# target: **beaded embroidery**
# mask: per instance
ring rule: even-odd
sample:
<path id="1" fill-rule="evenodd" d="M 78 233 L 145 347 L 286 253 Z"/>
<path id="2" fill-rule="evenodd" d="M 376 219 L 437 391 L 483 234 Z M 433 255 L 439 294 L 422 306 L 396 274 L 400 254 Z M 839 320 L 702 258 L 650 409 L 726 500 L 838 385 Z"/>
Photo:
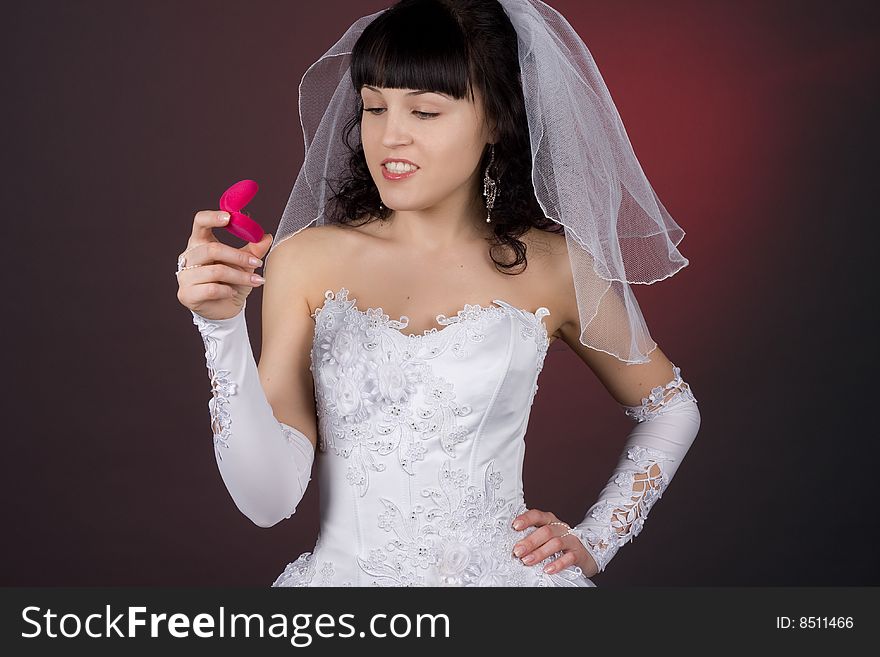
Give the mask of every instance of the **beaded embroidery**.
<path id="1" fill-rule="evenodd" d="M 215 449 L 218 458 L 222 461 L 222 451 L 220 447 L 229 448 L 228 442 L 232 420 L 228 407 L 230 395 L 236 394 L 237 384 L 230 380 L 230 372 L 222 369 L 218 370 L 216 365 L 217 341 L 211 334 L 219 325 L 192 311 L 193 322 L 197 326 L 204 343 L 206 364 L 211 381 L 212 391 L 212 399 L 208 402 Z"/>
<path id="2" fill-rule="evenodd" d="M 346 479 L 363 498 L 368 491 L 371 472 L 382 472 L 387 465 L 376 458 L 395 453 L 400 466 L 409 474 L 414 475 L 413 464 L 424 459 L 427 441 L 438 441 L 442 450 L 453 459 L 457 454 L 456 446 L 469 438 L 468 432 L 457 424 L 457 418 L 468 416 L 473 408 L 457 401 L 453 384 L 434 372 L 431 361 L 449 350 L 457 359 L 467 357 L 469 344 L 483 342 L 487 322 L 502 319 L 512 312 L 521 320 L 523 338 L 536 340 L 539 372 L 548 343 L 546 327 L 542 319 L 550 311 L 542 307 L 534 314 L 516 309 L 502 301 L 500 306 L 467 305 L 453 317 L 438 315 L 436 320 L 445 327 L 408 335 L 400 331 L 408 322 L 406 315 L 394 321 L 379 308 L 359 309 L 344 286 L 335 296 L 331 290 L 326 291 L 324 305 L 315 311 L 316 326 L 310 368 L 314 375 L 319 428 L 318 449 L 323 452 L 332 449 L 336 455 L 350 459 Z M 420 388 L 424 392 L 421 404 L 415 404 L 412 399 Z M 382 337 L 390 334 L 392 340 L 383 342 Z"/>

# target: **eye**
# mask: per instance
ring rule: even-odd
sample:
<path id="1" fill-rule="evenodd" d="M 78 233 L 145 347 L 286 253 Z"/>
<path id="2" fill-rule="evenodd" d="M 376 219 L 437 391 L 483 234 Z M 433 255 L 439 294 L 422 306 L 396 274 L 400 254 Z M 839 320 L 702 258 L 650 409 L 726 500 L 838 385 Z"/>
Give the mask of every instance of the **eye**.
<path id="1" fill-rule="evenodd" d="M 413 111 L 414 114 L 419 115 L 423 120 L 428 119 L 435 117 L 439 115 L 439 113 L 431 113 L 427 112 Z M 368 112 L 376 115 L 380 112 L 384 111 L 384 108 L 364 108 L 363 112 Z"/>

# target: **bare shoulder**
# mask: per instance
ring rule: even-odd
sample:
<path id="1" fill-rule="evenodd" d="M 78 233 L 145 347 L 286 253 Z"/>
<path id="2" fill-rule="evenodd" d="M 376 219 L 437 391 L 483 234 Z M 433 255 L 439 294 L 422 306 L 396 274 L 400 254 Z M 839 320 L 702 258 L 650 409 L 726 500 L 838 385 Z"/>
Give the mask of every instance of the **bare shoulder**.
<path id="1" fill-rule="evenodd" d="M 559 329 L 578 321 L 576 299 L 566 237 L 563 233 L 556 233 L 532 227 L 521 239 L 527 244 L 528 269 L 534 268 L 532 274 L 539 282 L 542 298 L 548 299 L 551 312 L 557 317 Z M 560 332 L 553 333 L 559 337 Z"/>
<path id="2" fill-rule="evenodd" d="M 367 246 L 368 234 L 362 229 L 352 224 L 327 224 L 319 226 L 311 226 L 287 238 L 275 248 L 266 263 L 266 270 L 274 268 L 278 270 L 264 275 L 267 280 L 265 287 L 274 286 L 285 289 L 287 295 L 295 295 L 298 303 L 302 299 L 309 316 L 324 303 L 328 282 L 339 280 L 352 280 L 352 270 L 358 253 L 362 253 Z"/>
<path id="3" fill-rule="evenodd" d="M 311 270 L 313 265 L 324 259 L 331 247 L 337 250 L 344 245 L 344 240 L 349 237 L 350 231 L 343 227 L 331 224 L 326 224 L 319 226 L 309 226 L 290 236 L 274 246 L 269 259 L 273 264 L 281 262 L 284 268 L 295 267 L 299 262 L 301 266 L 306 266 Z"/>

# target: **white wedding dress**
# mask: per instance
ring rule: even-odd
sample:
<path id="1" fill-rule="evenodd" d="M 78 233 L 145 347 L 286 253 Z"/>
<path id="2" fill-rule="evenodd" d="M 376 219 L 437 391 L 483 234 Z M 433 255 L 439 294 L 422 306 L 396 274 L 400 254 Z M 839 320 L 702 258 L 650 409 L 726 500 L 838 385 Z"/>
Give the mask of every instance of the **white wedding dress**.
<path id="1" fill-rule="evenodd" d="M 467 305 L 453 317 L 437 316 L 439 325 L 419 335 L 405 333 L 408 319 L 392 320 L 378 308 L 359 309 L 344 287 L 335 294 L 328 290 L 323 307 L 317 309 L 311 368 L 314 377 L 319 428 L 316 462 L 321 508 L 320 533 L 315 548 L 290 563 L 272 586 L 595 586 L 576 566 L 548 575 L 542 569 L 553 557 L 527 567 L 513 553 L 514 543 L 537 528 L 514 531 L 511 520 L 526 510 L 522 480 L 526 430 L 537 383 L 549 343 L 543 317 L 550 313 L 543 306 L 534 313 L 518 309 L 500 299 L 487 307 Z"/>
<path id="2" fill-rule="evenodd" d="M 497 298 L 490 306 L 468 305 L 451 317 L 437 316 L 438 326 L 418 335 L 406 333 L 408 318 L 391 319 L 379 308 L 359 308 L 344 288 L 326 291 L 324 304 L 314 312 L 315 327 L 310 359 L 318 423 L 317 451 L 301 431 L 276 419 L 263 389 L 248 335 L 244 309 L 229 319 L 211 320 L 191 312 L 203 339 L 213 395 L 209 403 L 216 460 L 225 484 L 237 507 L 258 526 L 270 527 L 294 514 L 316 469 L 320 496 L 320 529 L 315 547 L 289 563 L 272 586 L 596 586 L 576 565 L 545 574 L 542 567 L 562 554 L 557 553 L 528 566 L 512 553 L 514 544 L 538 528 L 513 529 L 512 520 L 526 510 L 522 473 L 529 416 L 549 343 L 544 317 L 550 314 L 547 307 L 528 312 Z M 635 422 L 614 472 L 583 520 L 571 529 L 603 572 L 617 551 L 641 532 L 650 509 L 667 488 L 699 431 L 701 418 L 693 392 L 673 363 L 670 381 L 654 387 L 638 406 L 622 407 Z"/>

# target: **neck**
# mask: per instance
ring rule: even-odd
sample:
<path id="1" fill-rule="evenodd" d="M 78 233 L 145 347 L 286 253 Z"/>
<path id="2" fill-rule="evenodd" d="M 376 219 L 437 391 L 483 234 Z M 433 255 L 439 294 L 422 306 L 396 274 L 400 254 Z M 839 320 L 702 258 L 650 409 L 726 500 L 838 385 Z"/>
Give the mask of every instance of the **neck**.
<path id="1" fill-rule="evenodd" d="M 485 221 L 487 211 L 481 197 L 469 195 L 467 200 L 450 197 L 443 202 L 432 207 L 418 210 L 394 210 L 389 218 L 387 235 L 396 242 L 410 249 L 430 253 L 441 252 L 486 239 L 492 235 L 491 225 Z"/>

